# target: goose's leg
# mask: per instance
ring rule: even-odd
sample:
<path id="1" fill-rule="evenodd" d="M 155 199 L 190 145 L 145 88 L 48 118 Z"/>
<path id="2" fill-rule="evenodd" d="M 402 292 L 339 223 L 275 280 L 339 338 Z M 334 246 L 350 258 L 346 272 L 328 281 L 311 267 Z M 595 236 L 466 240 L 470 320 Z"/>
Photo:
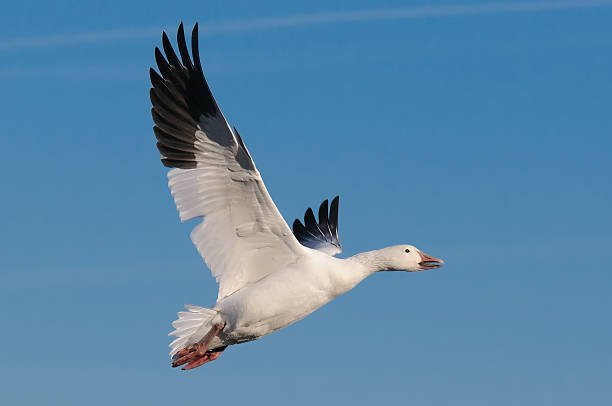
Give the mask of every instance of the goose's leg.
<path id="1" fill-rule="evenodd" d="M 175 356 L 171 367 L 176 367 L 188 363 L 190 364 L 182 369 L 192 369 L 209 361 L 210 355 L 207 351 L 214 337 L 223 329 L 225 325 L 221 323 L 216 323 L 209 331 L 202 340 L 179 351 Z M 190 366 L 200 361 L 204 361 L 194 366 Z M 218 358 L 220 351 L 219 354 L 214 359 Z"/>
<path id="2" fill-rule="evenodd" d="M 189 370 L 200 366 L 208 362 L 216 360 L 221 354 L 226 347 L 222 347 L 211 351 L 207 351 L 205 355 L 197 360 L 193 361 L 181 369 L 185 370 Z"/>

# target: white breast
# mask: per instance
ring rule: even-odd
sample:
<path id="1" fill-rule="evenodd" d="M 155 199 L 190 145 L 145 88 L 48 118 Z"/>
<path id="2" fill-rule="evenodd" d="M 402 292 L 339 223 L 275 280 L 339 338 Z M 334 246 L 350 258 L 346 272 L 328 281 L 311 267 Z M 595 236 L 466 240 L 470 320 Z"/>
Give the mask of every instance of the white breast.
<path id="1" fill-rule="evenodd" d="M 313 251 L 313 254 L 286 268 L 271 275 L 221 300 L 216 306 L 227 323 L 224 330 L 225 344 L 242 342 L 257 339 L 289 325 L 301 319 L 341 294 L 349 290 L 366 276 L 354 271 L 354 264 Z"/>

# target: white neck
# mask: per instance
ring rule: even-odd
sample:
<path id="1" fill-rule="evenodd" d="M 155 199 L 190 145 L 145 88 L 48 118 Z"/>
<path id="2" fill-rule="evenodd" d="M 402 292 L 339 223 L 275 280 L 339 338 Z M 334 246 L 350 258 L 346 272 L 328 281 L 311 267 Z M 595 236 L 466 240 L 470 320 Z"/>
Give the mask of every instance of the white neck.
<path id="1" fill-rule="evenodd" d="M 345 259 L 332 258 L 339 265 L 331 269 L 329 275 L 330 279 L 330 283 L 328 287 L 323 289 L 329 289 L 333 298 L 350 290 L 370 275 L 384 268 L 384 262 L 381 255 L 376 251 L 361 253 Z"/>
<path id="2" fill-rule="evenodd" d="M 390 268 L 387 257 L 381 250 L 375 250 L 357 254 L 351 257 L 347 258 L 347 262 L 348 261 L 354 262 L 356 266 L 361 272 L 365 273 L 364 278 L 374 273 L 381 271 L 387 270 Z"/>
<path id="3" fill-rule="evenodd" d="M 345 259 L 332 259 L 339 262 L 339 266 L 335 268 L 330 274 L 332 281 L 328 289 L 333 292 L 332 297 L 342 294 L 350 290 L 366 278 L 374 273 L 391 269 L 387 253 L 383 249 L 360 253 Z"/>

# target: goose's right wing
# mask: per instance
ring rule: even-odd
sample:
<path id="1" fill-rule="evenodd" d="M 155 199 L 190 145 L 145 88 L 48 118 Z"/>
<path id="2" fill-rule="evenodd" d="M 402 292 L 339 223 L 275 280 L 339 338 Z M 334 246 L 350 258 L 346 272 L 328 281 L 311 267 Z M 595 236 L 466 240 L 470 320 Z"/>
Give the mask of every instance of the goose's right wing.
<path id="1" fill-rule="evenodd" d="M 239 134 L 231 129 L 213 97 L 204 77 L 198 54 L 198 32 L 196 23 L 192 35 L 192 62 L 186 45 L 182 23 L 178 31 L 178 47 L 181 60 L 176 55 L 165 33 L 162 37 L 166 59 L 157 47 L 155 55 L 161 76 L 151 68 L 151 96 L 154 127 L 162 162 L 167 167 L 175 168 L 168 173 L 169 185 L 182 221 L 198 218 L 203 220 L 191 232 L 191 239 L 219 283 L 219 299 L 282 268 L 296 260 L 307 252 L 296 239 L 272 200 L 252 159 Z"/>

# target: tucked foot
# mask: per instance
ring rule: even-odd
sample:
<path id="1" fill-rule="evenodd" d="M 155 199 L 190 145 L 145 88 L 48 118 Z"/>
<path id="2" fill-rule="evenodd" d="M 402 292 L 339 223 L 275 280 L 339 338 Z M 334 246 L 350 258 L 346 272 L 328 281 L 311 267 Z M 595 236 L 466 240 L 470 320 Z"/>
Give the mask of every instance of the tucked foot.
<path id="1" fill-rule="evenodd" d="M 202 365 L 207 362 L 217 359 L 225 348 L 217 349 L 214 351 L 208 351 L 209 346 L 216 335 L 224 328 L 224 324 L 219 323 L 214 325 L 211 329 L 201 341 L 184 348 L 177 353 L 173 358 L 172 367 L 177 367 L 181 365 L 188 364 L 182 369 L 186 370 L 195 368 Z"/>
<path id="2" fill-rule="evenodd" d="M 222 347 L 211 351 L 207 352 L 202 356 L 190 362 L 181 369 L 184 370 L 188 370 L 193 369 L 202 365 L 209 362 L 216 360 L 221 354 L 226 347 Z"/>
<path id="3" fill-rule="evenodd" d="M 200 342 L 189 346 L 178 352 L 173 358 L 172 367 L 177 367 L 186 363 L 193 362 L 196 360 L 206 356 L 206 352 L 207 348 Z"/>

